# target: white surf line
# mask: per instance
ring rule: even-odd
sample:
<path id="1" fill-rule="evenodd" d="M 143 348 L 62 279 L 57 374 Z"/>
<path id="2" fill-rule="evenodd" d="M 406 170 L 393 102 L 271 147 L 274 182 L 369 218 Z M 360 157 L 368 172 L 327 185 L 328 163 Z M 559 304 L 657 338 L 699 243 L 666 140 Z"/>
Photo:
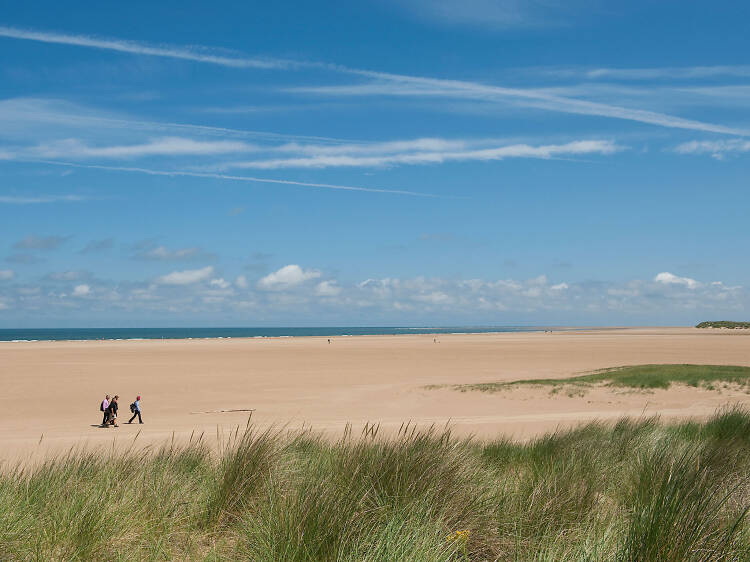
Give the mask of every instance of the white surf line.
<path id="1" fill-rule="evenodd" d="M 145 168 L 82 164 L 61 161 L 47 160 L 18 160 L 29 163 L 44 164 L 84 169 L 93 169 L 134 173 L 139 173 L 156 176 L 177 177 L 193 177 L 257 183 L 265 183 L 348 191 L 353 191 L 411 196 L 429 198 L 457 198 L 449 196 L 403 190 L 396 190 L 334 184 L 318 183 L 256 177 L 197 172 L 156 170 Z"/>

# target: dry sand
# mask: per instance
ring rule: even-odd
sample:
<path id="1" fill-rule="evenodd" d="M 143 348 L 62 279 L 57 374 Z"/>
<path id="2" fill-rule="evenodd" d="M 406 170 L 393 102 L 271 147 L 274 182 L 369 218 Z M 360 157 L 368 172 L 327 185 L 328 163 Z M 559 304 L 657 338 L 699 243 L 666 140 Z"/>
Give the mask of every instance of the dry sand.
<path id="1" fill-rule="evenodd" d="M 460 392 L 447 388 L 428 390 L 425 386 L 568 376 L 606 367 L 649 363 L 750 364 L 750 331 L 700 330 L 689 328 L 651 328 L 647 329 L 604 329 L 548 333 L 512 333 L 438 336 L 439 344 L 429 335 L 336 337 L 330 346 L 325 338 L 240 339 L 0 343 L 0 460 L 12 461 L 32 455 L 38 458 L 81 444 L 126 447 L 140 430 L 137 443 L 151 443 L 202 432 L 210 437 L 247 422 L 246 413 L 192 413 L 239 408 L 256 408 L 252 421 L 262 425 L 275 424 L 295 429 L 305 426 L 338 436 L 350 422 L 356 432 L 367 422 L 379 422 L 384 431 L 396 429 L 405 421 L 441 425 L 450 422 L 456 433 L 491 437 L 503 434 L 520 438 L 594 419 L 609 420 L 623 415 L 660 414 L 665 417 L 705 417 L 725 403 L 750 403 L 750 396 L 741 391 L 711 391 L 681 387 L 652 393 L 627 393 L 596 389 L 579 398 L 538 388 L 525 388 L 500 393 Z M 121 428 L 103 429 L 95 426 L 102 419 L 97 406 L 105 393 L 120 394 Z M 145 425 L 127 425 L 128 405 L 141 393 Z"/>

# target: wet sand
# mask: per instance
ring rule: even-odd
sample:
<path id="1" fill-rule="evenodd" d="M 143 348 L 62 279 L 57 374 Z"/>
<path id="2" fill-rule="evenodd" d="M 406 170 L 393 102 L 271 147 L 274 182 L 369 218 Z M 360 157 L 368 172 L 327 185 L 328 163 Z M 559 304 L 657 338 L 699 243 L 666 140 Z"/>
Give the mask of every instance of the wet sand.
<path id="1" fill-rule="evenodd" d="M 660 414 L 666 418 L 704 417 L 726 403 L 750 403 L 750 396 L 739 390 L 712 391 L 682 387 L 651 393 L 625 392 L 596 388 L 583 396 L 551 395 L 547 389 L 534 387 L 498 393 L 460 392 L 448 388 L 428 389 L 424 386 L 565 377 L 607 367 L 652 363 L 681 363 L 750 365 L 750 331 L 700 330 L 691 328 L 591 329 L 567 332 L 440 335 L 436 344 L 430 335 L 367 336 L 324 338 L 234 339 L 0 343 L 0 460 L 13 462 L 32 455 L 38 458 L 65 451 L 74 445 L 127 447 L 138 434 L 137 444 L 155 443 L 203 432 L 212 438 L 246 422 L 248 413 L 195 413 L 254 408 L 253 421 L 263 426 L 272 424 L 292 429 L 310 427 L 335 437 L 350 423 L 356 433 L 368 422 L 380 423 L 383 431 L 396 430 L 405 421 L 421 424 L 450 424 L 457 434 L 491 438 L 501 434 L 521 439 L 593 419 L 610 420 L 623 415 Z M 105 393 L 120 394 L 121 428 L 103 429 L 95 426 L 102 418 L 97 406 Z M 141 393 L 145 425 L 126 425 L 129 404 Z"/>

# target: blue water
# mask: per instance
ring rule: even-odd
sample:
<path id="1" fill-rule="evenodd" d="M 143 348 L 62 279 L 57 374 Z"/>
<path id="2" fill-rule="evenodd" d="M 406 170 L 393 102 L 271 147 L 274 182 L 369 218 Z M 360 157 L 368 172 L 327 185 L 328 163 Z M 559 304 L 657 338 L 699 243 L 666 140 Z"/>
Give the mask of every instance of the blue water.
<path id="1" fill-rule="evenodd" d="M 542 331 L 549 328 L 524 326 L 465 327 L 305 327 L 241 328 L 73 328 L 51 329 L 0 329 L 0 341 L 23 341 L 98 340 L 163 339 L 241 338 L 264 337 L 291 337 L 320 336 L 324 337 L 366 335 L 426 334 L 467 333 L 518 332 Z"/>

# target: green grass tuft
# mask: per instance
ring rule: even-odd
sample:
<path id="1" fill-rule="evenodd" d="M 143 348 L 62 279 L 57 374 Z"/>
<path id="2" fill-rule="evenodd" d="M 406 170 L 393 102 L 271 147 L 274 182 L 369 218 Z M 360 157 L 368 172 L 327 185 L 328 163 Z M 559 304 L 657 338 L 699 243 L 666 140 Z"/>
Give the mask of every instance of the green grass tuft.
<path id="1" fill-rule="evenodd" d="M 745 560 L 750 556 L 750 527 L 746 518 L 750 500 L 750 411 L 735 408 L 718 411 L 710 420 L 664 425 L 656 418 L 622 419 L 613 424 L 589 423 L 572 430 L 553 432 L 526 443 L 500 439 L 486 443 L 452 437 L 450 430 L 417 429 L 407 424 L 395 435 L 384 436 L 371 426 L 360 436 L 330 442 L 310 432 L 295 435 L 249 427 L 235 434 L 213 454 L 201 438 L 156 449 L 115 451 L 105 454 L 78 449 L 29 469 L 20 467 L 0 473 L 0 560 L 89 560 L 99 558 L 122 560 L 179 560 L 400 561 L 546 561 L 561 560 L 620 561 Z"/>
<path id="2" fill-rule="evenodd" d="M 514 381 L 456 385 L 452 387 L 463 392 L 468 391 L 497 392 L 524 385 L 541 386 L 552 386 L 555 393 L 563 387 L 569 387 L 568 394 L 571 397 L 581 395 L 581 390 L 595 385 L 642 390 L 667 389 L 673 384 L 679 384 L 711 390 L 716 390 L 716 383 L 734 384 L 744 387 L 750 385 L 750 367 L 741 366 L 674 364 L 644 365 L 620 367 L 601 370 L 590 374 L 558 379 L 531 379 Z"/>

